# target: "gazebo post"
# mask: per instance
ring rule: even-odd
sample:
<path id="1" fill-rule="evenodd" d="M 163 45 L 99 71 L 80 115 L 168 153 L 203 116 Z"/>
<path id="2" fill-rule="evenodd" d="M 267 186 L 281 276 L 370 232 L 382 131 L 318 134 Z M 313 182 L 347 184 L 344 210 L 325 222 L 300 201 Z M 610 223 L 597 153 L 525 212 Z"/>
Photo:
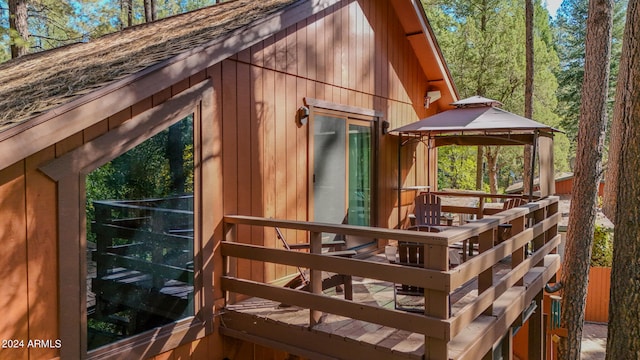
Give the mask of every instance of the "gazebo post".
<path id="1" fill-rule="evenodd" d="M 427 149 L 427 181 L 428 191 L 431 191 L 431 179 L 430 177 L 431 173 L 431 169 L 430 164 L 431 166 L 431 140 L 432 142 L 431 136 L 431 132 L 428 132 L 427 139 L 427 145 L 426 143 Z"/>
<path id="2" fill-rule="evenodd" d="M 533 142 L 532 147 L 533 145 L 531 160 L 531 172 L 529 182 L 530 187 L 529 190 L 529 195 L 528 202 L 532 202 L 533 198 L 534 179 L 535 173 L 535 162 L 537 150 L 537 146 L 539 130 L 535 130 L 533 140 Z"/>

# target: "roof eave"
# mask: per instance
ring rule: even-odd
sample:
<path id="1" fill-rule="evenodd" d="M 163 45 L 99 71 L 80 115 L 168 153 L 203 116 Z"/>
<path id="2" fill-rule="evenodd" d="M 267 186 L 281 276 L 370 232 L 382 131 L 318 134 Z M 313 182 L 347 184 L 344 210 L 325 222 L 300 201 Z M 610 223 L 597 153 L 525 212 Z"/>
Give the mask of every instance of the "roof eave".
<path id="1" fill-rule="evenodd" d="M 299 0 L 248 25 L 230 32 L 223 37 L 217 38 L 206 44 L 180 54 L 83 95 L 68 102 L 22 122 L 0 133 L 0 170 L 10 165 L 62 140 L 67 137 L 80 131 L 119 112 L 123 109 L 119 96 L 126 93 L 129 106 L 149 97 L 159 90 L 198 73 L 234 54 L 243 50 L 296 23 L 325 9 L 340 1 L 338 0 L 315 0 L 311 1 Z M 102 100 L 96 103 L 97 98 Z M 65 131 L 57 131 L 64 128 Z"/>
<path id="2" fill-rule="evenodd" d="M 439 45 L 427 18 L 424 9 L 418 0 L 394 0 L 391 3 L 399 18 L 405 34 L 418 58 L 419 65 L 428 80 L 427 91 L 438 90 L 442 91 L 442 96 L 437 103 L 439 111 L 454 108 L 449 104 L 458 100 L 459 96 Z"/>
<path id="3" fill-rule="evenodd" d="M 421 21 L 421 24 L 426 35 L 428 33 L 427 39 L 433 50 L 436 53 L 439 60 L 438 65 L 445 76 L 444 80 L 445 80 L 447 87 L 451 92 L 453 102 L 458 101 L 459 99 L 459 95 L 452 76 L 443 54 L 426 14 L 426 11 L 420 1 L 411 0 L 413 6 Z"/>

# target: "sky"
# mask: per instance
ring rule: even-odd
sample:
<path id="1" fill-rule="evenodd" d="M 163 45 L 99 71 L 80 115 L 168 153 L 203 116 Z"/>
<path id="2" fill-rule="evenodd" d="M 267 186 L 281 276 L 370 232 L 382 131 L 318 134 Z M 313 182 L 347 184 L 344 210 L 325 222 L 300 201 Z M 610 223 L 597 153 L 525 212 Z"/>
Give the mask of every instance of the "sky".
<path id="1" fill-rule="evenodd" d="M 562 1 L 563 0 L 545 0 L 544 3 L 546 4 L 546 8 L 547 8 L 551 16 L 554 18 L 556 17 L 556 13 Z"/>

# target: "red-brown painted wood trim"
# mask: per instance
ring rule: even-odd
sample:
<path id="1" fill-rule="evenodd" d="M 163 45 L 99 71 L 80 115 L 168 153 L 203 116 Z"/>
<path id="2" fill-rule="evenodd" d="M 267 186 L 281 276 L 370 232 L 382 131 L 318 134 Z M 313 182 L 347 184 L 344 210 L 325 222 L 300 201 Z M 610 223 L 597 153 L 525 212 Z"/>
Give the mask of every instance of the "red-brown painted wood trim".
<path id="1" fill-rule="evenodd" d="M 313 106 L 318 108 L 338 111 L 352 114 L 362 115 L 367 116 L 374 117 L 383 118 L 384 114 L 380 111 L 360 107 L 341 104 L 329 101 L 322 100 L 313 98 L 305 97 L 304 100 L 305 104 L 309 106 Z"/>

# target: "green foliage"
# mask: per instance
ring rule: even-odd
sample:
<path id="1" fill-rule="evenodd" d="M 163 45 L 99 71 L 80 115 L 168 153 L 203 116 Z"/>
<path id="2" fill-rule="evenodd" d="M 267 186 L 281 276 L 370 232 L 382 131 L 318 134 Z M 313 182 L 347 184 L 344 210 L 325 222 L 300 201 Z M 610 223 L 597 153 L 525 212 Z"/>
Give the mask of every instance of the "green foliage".
<path id="1" fill-rule="evenodd" d="M 29 0 L 28 5 L 28 23 L 31 36 L 28 42 L 14 36 L 10 36 L 8 6 L 7 0 L 0 0 L 0 63 L 10 58 L 8 50 L 12 42 L 29 46 L 32 52 L 50 49 L 77 42 L 85 41 L 120 30 L 126 26 L 127 15 L 121 7 L 121 0 Z M 156 0 L 158 19 L 211 5 L 220 1 L 212 0 Z M 133 0 L 133 25 L 145 22 L 143 0 Z"/>
<path id="2" fill-rule="evenodd" d="M 447 188 L 475 190 L 475 177 L 476 157 L 475 148 L 471 147 L 466 147 L 446 146 L 438 148 L 438 188 L 443 189 Z"/>
<path id="3" fill-rule="evenodd" d="M 462 99 L 476 94 L 502 101 L 504 109 L 521 115 L 524 110 L 525 58 L 525 41 L 524 8 L 521 4 L 503 0 L 456 0 L 452 1 L 422 0 Z M 556 112 L 558 83 L 556 73 L 560 62 L 554 46 L 554 33 L 547 10 L 543 7 L 540 1 L 535 1 L 534 24 L 534 120 L 556 127 L 560 126 L 560 118 Z M 523 166 L 523 147 L 501 147 L 498 156 L 498 186 L 503 189 L 521 177 Z M 464 164 L 469 173 L 463 176 L 461 168 L 441 170 L 438 181 L 448 185 L 456 183 L 468 186 L 471 177 L 475 188 L 475 149 L 453 153 L 459 150 L 448 150 L 444 152 L 446 156 Z M 569 167 L 567 156 L 569 144 L 567 138 L 562 135 L 555 137 L 554 164 L 557 172 L 567 171 Z M 438 164 L 447 167 L 445 159 Z M 485 183 L 488 181 L 485 168 Z M 472 156 L 464 152 L 472 151 Z"/>
<path id="4" fill-rule="evenodd" d="M 86 211 L 87 222 L 88 227 L 95 217 L 94 200 L 135 200 L 153 198 L 162 198 L 183 193 L 173 188 L 168 149 L 168 142 L 169 130 L 166 129 L 118 157 L 89 173 L 86 178 Z M 180 128 L 181 143 L 185 145 L 182 155 L 185 181 L 184 193 L 194 193 L 194 173 L 193 136 L 192 115 L 171 126 Z M 93 242 L 93 234 L 88 232 L 88 240 Z"/>
<path id="5" fill-rule="evenodd" d="M 584 71 L 584 65 L 586 34 L 586 23 L 588 4 L 588 0 L 565 0 L 559 9 L 557 17 L 554 22 L 555 34 L 555 47 L 560 59 L 560 67 L 555 71 L 560 86 L 557 93 L 558 103 L 558 113 L 561 119 L 560 126 L 567 132 L 567 136 L 570 143 L 570 149 L 567 153 L 569 162 L 574 158 L 580 111 L 582 86 Z M 612 119 L 613 105 L 621 48 L 627 0 L 617 0 L 614 5 L 611 59 L 610 70 L 608 111 L 610 120 Z"/>
<path id="6" fill-rule="evenodd" d="M 613 230 L 596 224 L 594 234 L 594 240 L 592 248 L 592 252 L 590 266 L 595 267 L 611 267 L 613 258 Z"/>

